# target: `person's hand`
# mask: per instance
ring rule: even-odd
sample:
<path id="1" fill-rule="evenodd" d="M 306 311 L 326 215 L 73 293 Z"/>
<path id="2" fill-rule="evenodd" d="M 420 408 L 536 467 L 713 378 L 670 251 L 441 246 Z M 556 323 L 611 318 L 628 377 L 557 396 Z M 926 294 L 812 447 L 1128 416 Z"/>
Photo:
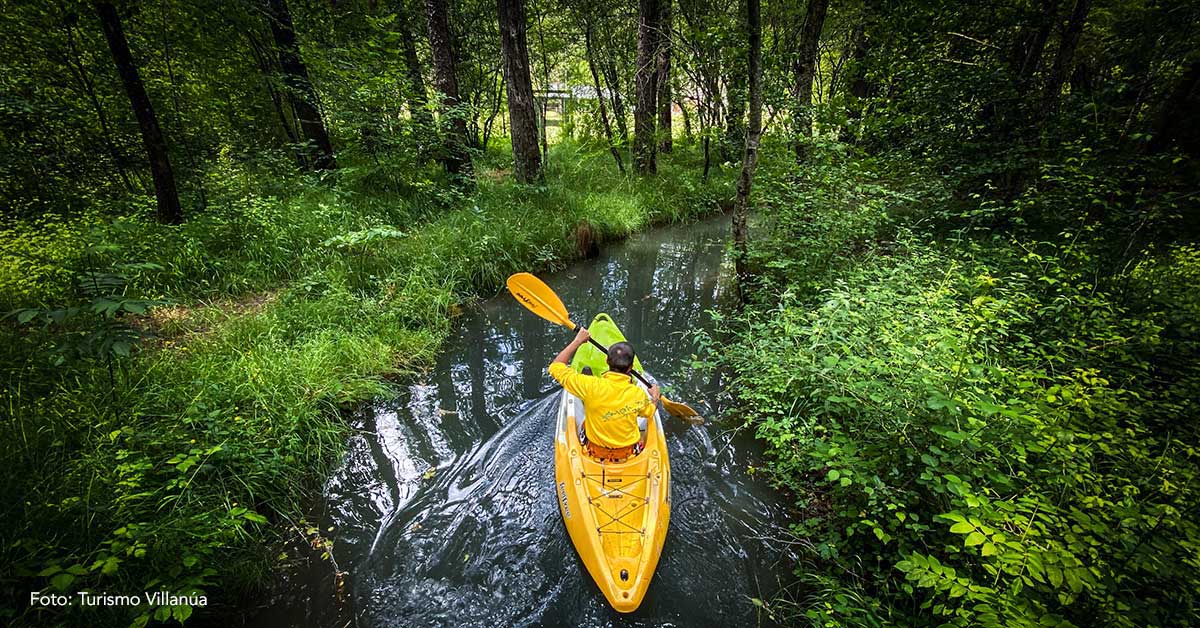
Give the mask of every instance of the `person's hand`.
<path id="1" fill-rule="evenodd" d="M 578 345 L 586 344 L 591 337 L 590 332 L 585 328 L 581 327 L 577 333 L 574 340 L 573 339 L 573 344 Z"/>
<path id="2" fill-rule="evenodd" d="M 649 393 L 650 397 L 653 403 L 657 404 L 661 396 L 660 388 L 657 384 L 650 386 Z"/>

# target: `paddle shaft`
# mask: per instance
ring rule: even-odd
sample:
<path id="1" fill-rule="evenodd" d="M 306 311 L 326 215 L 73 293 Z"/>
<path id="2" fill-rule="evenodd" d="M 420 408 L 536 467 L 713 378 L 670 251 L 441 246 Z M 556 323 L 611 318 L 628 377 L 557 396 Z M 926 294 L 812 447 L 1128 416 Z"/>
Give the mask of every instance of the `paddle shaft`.
<path id="1" fill-rule="evenodd" d="M 636 370 L 631 369 L 630 373 L 640 381 L 648 388 L 652 386 L 641 373 Z M 602 352 L 607 355 L 608 351 L 608 348 L 604 346 L 594 339 L 589 337 L 589 342 Z M 574 331 L 578 331 L 581 327 L 577 325 Z"/>

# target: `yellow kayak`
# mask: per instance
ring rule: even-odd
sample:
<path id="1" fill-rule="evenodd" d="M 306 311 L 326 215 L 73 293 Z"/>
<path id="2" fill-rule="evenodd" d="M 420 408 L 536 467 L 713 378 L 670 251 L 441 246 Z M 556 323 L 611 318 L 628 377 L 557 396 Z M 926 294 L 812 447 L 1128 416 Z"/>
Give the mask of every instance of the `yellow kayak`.
<path id="1" fill-rule="evenodd" d="M 578 427 L 585 417 L 582 401 L 563 390 L 556 423 L 555 446 L 555 472 L 558 503 L 568 533 L 585 566 L 613 608 L 624 613 L 635 611 L 643 600 L 658 563 L 667 532 L 670 515 L 670 465 L 661 419 L 658 413 L 648 422 L 645 447 L 641 453 L 620 463 L 601 462 L 591 458 L 579 440 Z M 607 314 L 599 314 L 588 328 L 592 336 L 604 346 L 626 339 Z M 578 350 L 571 366 L 577 370 L 590 365 L 595 376 L 607 370 L 603 353 L 586 344 Z M 640 363 L 635 362 L 635 368 L 641 370 Z"/>

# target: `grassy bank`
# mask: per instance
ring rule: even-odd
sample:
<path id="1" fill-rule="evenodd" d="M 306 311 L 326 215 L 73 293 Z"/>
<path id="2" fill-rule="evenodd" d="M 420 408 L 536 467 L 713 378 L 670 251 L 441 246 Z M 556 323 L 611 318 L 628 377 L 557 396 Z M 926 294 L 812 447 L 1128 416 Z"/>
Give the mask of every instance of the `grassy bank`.
<path id="1" fill-rule="evenodd" d="M 1007 203 L 983 196 L 954 194 L 956 180 L 910 158 L 858 159 L 848 147 L 833 147 L 806 179 L 768 184 L 769 219 L 755 244 L 760 300 L 728 325 L 726 344 L 701 335 L 710 362 L 733 370 L 741 420 L 768 444 L 771 457 L 765 472 L 795 497 L 794 531 L 802 587 L 766 606 L 775 618 L 810 625 L 1125 626 L 1195 624 L 1200 586 L 1200 463 L 1195 394 L 1200 388 L 1200 255 L 1193 246 L 1162 244 L 1120 229 L 1123 209 L 1141 221 L 1155 220 L 1156 199 L 1119 192 L 1127 173 L 1101 164 L 1072 168 L 1071 162 L 1044 165 L 1040 187 Z"/>
<path id="2" fill-rule="evenodd" d="M 429 175 L 416 176 L 381 164 L 343 169 L 336 181 L 271 178 L 242 166 L 222 166 L 209 174 L 210 210 L 177 228 L 146 221 L 144 207 L 100 208 L 83 218 L 8 225 L 0 260 L 0 287 L 10 316 L 3 326 L 4 407 L 3 556 L 9 618 L 24 623 L 124 624 L 154 618 L 188 619 L 194 609 L 184 606 L 128 610 L 29 609 L 27 591 L 206 591 L 211 605 L 228 606 L 258 585 L 276 560 L 270 551 L 275 530 L 288 530 L 340 448 L 346 430 L 337 411 L 348 404 L 388 393 L 388 381 L 429 366 L 461 303 L 495 290 L 510 272 L 553 268 L 596 241 L 616 239 L 648 226 L 712 212 L 733 192 L 727 176 L 701 185 L 695 156 L 680 150 L 654 180 L 617 175 L 609 158 L 565 144 L 552 151 L 546 182 L 536 187 L 514 185 L 503 171 L 485 166 L 477 190 L 457 191 Z"/>

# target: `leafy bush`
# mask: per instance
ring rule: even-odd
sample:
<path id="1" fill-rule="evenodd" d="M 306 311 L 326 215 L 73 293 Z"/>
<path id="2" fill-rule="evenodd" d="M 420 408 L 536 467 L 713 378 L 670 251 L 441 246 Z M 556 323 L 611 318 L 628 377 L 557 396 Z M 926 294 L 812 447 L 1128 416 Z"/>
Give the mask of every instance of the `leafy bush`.
<path id="1" fill-rule="evenodd" d="M 873 256 L 809 299 L 789 294 L 777 307 L 744 315 L 733 345 L 720 349 L 721 363 L 734 370 L 745 421 L 768 443 L 773 456 L 771 475 L 794 494 L 799 515 L 792 532 L 812 545 L 807 564 L 801 570 L 822 591 L 806 607 L 809 620 L 862 625 L 947 622 L 953 625 L 1186 625 L 1196 622 L 1200 532 L 1194 513 L 1199 503 L 1196 426 L 1178 423 L 1193 403 L 1185 390 L 1151 384 L 1196 376 L 1194 354 L 1183 373 L 1157 362 L 1168 317 L 1161 309 L 1133 316 L 1078 268 L 1081 251 L 1070 244 L 1026 243 L 964 255 L 966 247 L 940 251 L 905 236 L 891 256 Z M 914 609 L 900 618 L 880 609 Z M 1190 285 L 1186 299 L 1196 302 L 1196 284 Z"/>

